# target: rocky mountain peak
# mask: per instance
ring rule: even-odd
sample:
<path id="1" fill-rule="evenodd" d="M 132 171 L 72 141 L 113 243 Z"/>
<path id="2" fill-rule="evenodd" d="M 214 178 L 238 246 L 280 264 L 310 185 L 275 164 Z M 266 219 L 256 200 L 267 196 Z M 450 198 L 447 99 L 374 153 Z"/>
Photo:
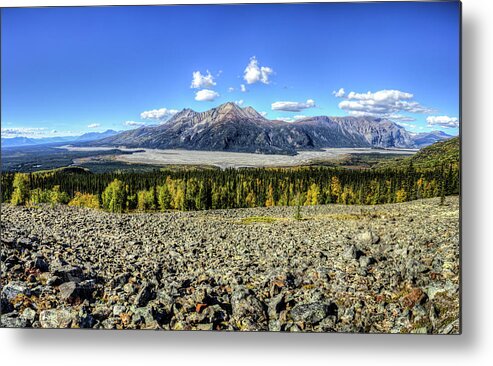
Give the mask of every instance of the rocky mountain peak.
<path id="1" fill-rule="evenodd" d="M 262 115 L 257 112 L 254 108 L 250 107 L 242 108 L 234 102 L 227 102 L 217 107 L 212 110 L 214 116 L 217 120 L 234 119 L 256 119 L 254 120 L 261 119 L 266 119 Z M 207 111 L 203 113 L 208 113 Z"/>

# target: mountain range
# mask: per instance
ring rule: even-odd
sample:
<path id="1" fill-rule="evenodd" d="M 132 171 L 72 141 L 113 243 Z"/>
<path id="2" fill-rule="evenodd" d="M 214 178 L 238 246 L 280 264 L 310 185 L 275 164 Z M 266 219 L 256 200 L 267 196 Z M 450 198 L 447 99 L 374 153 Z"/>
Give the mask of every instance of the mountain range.
<path id="1" fill-rule="evenodd" d="M 17 147 L 39 145 L 59 143 L 82 142 L 96 140 L 100 139 L 114 135 L 118 133 L 118 131 L 112 130 L 110 129 L 103 132 L 91 132 L 83 134 L 79 136 L 60 136 L 54 137 L 36 138 L 32 138 L 24 137 L 20 136 L 11 138 L 1 138 L 1 144 L 2 148 L 9 147 Z"/>
<path id="2" fill-rule="evenodd" d="M 124 146 L 130 148 L 178 149 L 295 155 L 298 150 L 347 147 L 354 148 L 420 148 L 453 137 L 441 131 L 413 134 L 391 120 L 372 117 L 329 117 L 325 116 L 307 117 L 290 123 L 279 120 L 269 120 L 251 107 L 242 108 L 235 103 L 229 102 L 203 112 L 197 112 L 187 108 L 176 114 L 163 124 L 150 126 L 144 126 L 131 130 L 120 132 L 109 130 L 100 133 L 92 132 L 76 137 L 72 136 L 41 139 L 16 138 L 2 139 L 2 147 L 11 146 L 24 146 L 36 144 L 57 142 L 88 146 Z"/>
<path id="3" fill-rule="evenodd" d="M 452 138 L 453 136 L 446 133 L 442 131 L 436 130 L 437 131 L 426 132 L 417 134 L 412 137 L 415 144 L 417 148 L 420 148 L 428 146 L 440 141 L 446 140 Z"/>
<path id="4" fill-rule="evenodd" d="M 119 133 L 104 139 L 92 141 L 86 144 L 92 146 L 124 146 L 132 148 L 176 149 L 207 150 L 275 154 L 296 154 L 296 150 L 317 149 L 331 147 L 345 147 L 362 148 L 366 147 L 385 148 L 418 148 L 413 136 L 401 126 L 389 120 L 371 117 L 309 117 L 290 123 L 278 120 L 269 120 L 251 107 L 242 108 L 233 102 L 229 102 L 204 112 L 197 112 L 190 109 L 184 109 L 165 123 L 157 126 L 145 126 L 132 130 Z"/>

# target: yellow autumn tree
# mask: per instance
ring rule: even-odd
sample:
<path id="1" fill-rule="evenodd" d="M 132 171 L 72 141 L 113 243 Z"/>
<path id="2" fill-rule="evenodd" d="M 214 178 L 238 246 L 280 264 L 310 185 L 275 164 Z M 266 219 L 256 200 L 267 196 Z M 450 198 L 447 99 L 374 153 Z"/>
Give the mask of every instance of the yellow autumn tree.
<path id="1" fill-rule="evenodd" d="M 330 187 L 331 195 L 334 196 L 336 201 L 339 202 L 340 197 L 342 192 L 342 187 L 339 179 L 337 176 L 333 176 L 331 179 Z"/>
<path id="2" fill-rule="evenodd" d="M 100 207 L 99 200 L 97 196 L 97 195 L 86 193 L 76 192 L 74 197 L 68 204 L 69 206 L 82 207 L 97 209 Z"/>
<path id="3" fill-rule="evenodd" d="M 270 207 L 275 205 L 274 196 L 274 194 L 272 184 L 270 184 L 269 183 L 267 196 L 265 204 L 266 207 Z"/>
<path id="4" fill-rule="evenodd" d="M 402 188 L 397 191 L 396 192 L 396 202 L 399 203 L 405 202 L 407 199 L 407 195 L 406 191 Z"/>
<path id="5" fill-rule="evenodd" d="M 320 189 L 317 184 L 313 183 L 307 192 L 305 203 L 305 206 L 310 205 L 317 205 L 320 192 Z"/>

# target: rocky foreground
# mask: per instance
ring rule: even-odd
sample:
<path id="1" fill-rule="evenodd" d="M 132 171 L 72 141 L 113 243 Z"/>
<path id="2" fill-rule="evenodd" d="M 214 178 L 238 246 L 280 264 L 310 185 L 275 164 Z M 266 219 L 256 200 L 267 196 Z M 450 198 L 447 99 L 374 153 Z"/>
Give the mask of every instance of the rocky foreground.
<path id="1" fill-rule="evenodd" d="M 445 205 L 439 206 L 439 199 L 420 200 L 408 203 L 373 206 L 347 206 L 335 205 L 303 207 L 303 220 L 293 220 L 294 207 L 283 207 L 177 213 L 114 214 L 65 206 L 27 208 L 2 205 L 1 308 L 1 325 L 7 327 L 131 329 L 352 332 L 433 333 L 449 334 L 459 332 L 459 197 L 447 197 Z"/>

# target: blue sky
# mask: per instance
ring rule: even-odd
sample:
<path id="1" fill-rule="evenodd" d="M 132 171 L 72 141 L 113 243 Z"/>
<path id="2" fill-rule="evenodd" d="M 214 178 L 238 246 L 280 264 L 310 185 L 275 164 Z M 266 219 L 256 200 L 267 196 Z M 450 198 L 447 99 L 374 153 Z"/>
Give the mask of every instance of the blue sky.
<path id="1" fill-rule="evenodd" d="M 291 121 L 307 116 L 370 115 L 389 118 L 415 132 L 439 129 L 452 134 L 458 134 L 459 100 L 459 2 L 416 3 L 374 3 L 204 6 L 96 7 L 2 9 L 1 67 L 2 137 L 25 136 L 38 137 L 76 134 L 91 131 L 132 129 L 142 124 L 164 123 L 173 113 L 184 108 L 203 111 L 228 101 L 235 101 L 244 106 L 250 105 L 270 118 Z"/>

